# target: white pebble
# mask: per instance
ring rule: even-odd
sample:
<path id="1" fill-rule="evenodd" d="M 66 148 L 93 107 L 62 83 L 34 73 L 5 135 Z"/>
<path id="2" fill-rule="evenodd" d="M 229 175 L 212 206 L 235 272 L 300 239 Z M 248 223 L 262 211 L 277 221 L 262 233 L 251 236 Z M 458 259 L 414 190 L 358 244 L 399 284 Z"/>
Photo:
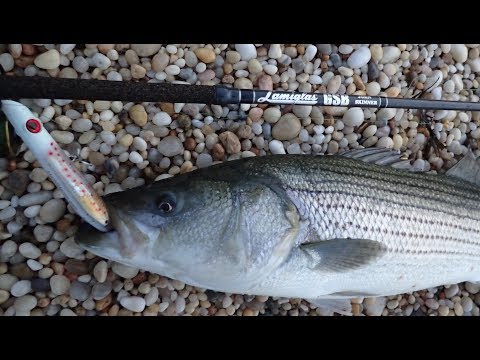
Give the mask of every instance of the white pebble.
<path id="1" fill-rule="evenodd" d="M 30 259 L 34 259 L 38 258 L 41 254 L 41 252 L 39 248 L 34 245 L 28 242 L 23 242 L 19 247 L 19 252 L 25 257 Z"/>
<path id="2" fill-rule="evenodd" d="M 273 155 L 274 154 L 285 154 L 285 150 L 282 142 L 278 140 L 271 140 L 269 144 L 269 148 Z"/>
<path id="3" fill-rule="evenodd" d="M 133 312 L 142 312 L 145 308 L 146 304 L 144 298 L 137 296 L 125 296 L 120 299 L 120 304 L 125 308 Z"/>
<path id="4" fill-rule="evenodd" d="M 31 284 L 30 280 L 21 280 L 17 282 L 11 287 L 10 293 L 14 296 L 17 297 L 20 297 L 27 294 L 32 290 L 31 288 Z"/>

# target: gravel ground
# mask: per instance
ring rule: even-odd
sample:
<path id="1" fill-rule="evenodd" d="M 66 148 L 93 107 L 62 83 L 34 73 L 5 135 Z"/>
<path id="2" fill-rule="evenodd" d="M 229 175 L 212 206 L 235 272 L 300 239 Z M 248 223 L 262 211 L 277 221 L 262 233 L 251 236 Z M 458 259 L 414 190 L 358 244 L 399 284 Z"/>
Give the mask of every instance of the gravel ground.
<path id="1" fill-rule="evenodd" d="M 207 106 L 203 104 L 139 103 L 99 101 L 38 100 L 23 102 L 34 110 L 53 136 L 75 161 L 100 195 L 120 191 L 152 181 L 231 159 L 269 154 L 334 154 L 345 149 L 376 146 L 399 149 L 409 156 L 416 168 L 444 172 L 471 146 L 478 156 L 477 141 L 480 137 L 480 113 L 439 110 L 425 115 L 402 109 L 353 109 L 304 106 Z M 172 82 L 204 85 L 225 84 L 244 89 L 252 88 L 326 92 L 344 94 L 410 97 L 425 89 L 424 98 L 479 102 L 480 44 L 363 44 L 359 45 L 297 44 L 0 44 L 0 67 L 9 74 L 128 81 Z M 73 240 L 78 224 L 78 219 L 28 149 L 23 148 L 16 162 L 0 158 L 0 315 L 74 316 L 111 315 L 233 315 L 246 316 L 269 315 L 329 315 L 304 300 L 217 293 L 101 259 L 81 250 Z M 479 316 L 480 284 L 462 283 L 378 299 L 352 299 L 354 315 L 388 315 Z"/>

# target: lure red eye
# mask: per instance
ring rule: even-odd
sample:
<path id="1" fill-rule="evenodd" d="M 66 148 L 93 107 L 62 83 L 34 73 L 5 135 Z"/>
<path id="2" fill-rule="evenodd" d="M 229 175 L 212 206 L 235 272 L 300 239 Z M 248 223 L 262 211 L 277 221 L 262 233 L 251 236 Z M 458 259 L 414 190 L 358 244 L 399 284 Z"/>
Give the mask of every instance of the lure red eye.
<path id="1" fill-rule="evenodd" d="M 41 128 L 41 124 L 38 120 L 34 119 L 29 119 L 28 121 L 27 119 L 26 126 L 27 130 L 32 133 L 36 133 L 40 132 Z"/>

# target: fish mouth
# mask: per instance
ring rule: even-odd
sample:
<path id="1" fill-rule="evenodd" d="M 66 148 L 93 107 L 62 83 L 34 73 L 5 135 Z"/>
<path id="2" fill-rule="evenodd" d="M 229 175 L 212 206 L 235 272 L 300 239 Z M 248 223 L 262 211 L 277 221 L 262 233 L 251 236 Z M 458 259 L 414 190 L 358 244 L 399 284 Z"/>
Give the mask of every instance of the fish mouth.
<path id="1" fill-rule="evenodd" d="M 131 259 L 145 239 L 144 235 L 137 227 L 134 220 L 129 217 L 116 207 L 107 205 L 109 215 L 111 220 L 110 225 L 112 230 L 105 232 L 99 230 L 85 222 L 81 225 L 75 238 L 76 242 L 83 248 L 98 256 L 114 259 L 120 257 L 126 259 Z"/>

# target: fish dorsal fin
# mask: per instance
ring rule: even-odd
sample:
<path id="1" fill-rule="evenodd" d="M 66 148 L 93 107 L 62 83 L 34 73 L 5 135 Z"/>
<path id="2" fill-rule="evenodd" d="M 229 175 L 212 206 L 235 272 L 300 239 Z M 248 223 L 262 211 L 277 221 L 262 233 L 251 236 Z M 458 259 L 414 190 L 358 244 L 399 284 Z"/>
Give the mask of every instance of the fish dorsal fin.
<path id="1" fill-rule="evenodd" d="M 344 272 L 361 268 L 373 262 L 386 253 L 386 247 L 381 242 L 364 239 L 333 239 L 318 242 L 302 244 L 299 248 L 310 256 L 311 263 L 311 268 L 315 270 L 330 272 Z"/>
<path id="2" fill-rule="evenodd" d="M 338 155 L 359 160 L 369 163 L 386 166 L 390 166 L 399 169 L 414 171 L 416 171 L 410 163 L 409 159 L 403 159 L 399 151 L 383 148 L 367 148 L 361 149 L 348 150 Z"/>
<path id="3" fill-rule="evenodd" d="M 475 158 L 475 156 L 470 149 L 465 156 L 457 163 L 446 172 L 446 175 L 459 178 L 470 182 L 477 185 L 480 185 L 480 158 Z"/>

